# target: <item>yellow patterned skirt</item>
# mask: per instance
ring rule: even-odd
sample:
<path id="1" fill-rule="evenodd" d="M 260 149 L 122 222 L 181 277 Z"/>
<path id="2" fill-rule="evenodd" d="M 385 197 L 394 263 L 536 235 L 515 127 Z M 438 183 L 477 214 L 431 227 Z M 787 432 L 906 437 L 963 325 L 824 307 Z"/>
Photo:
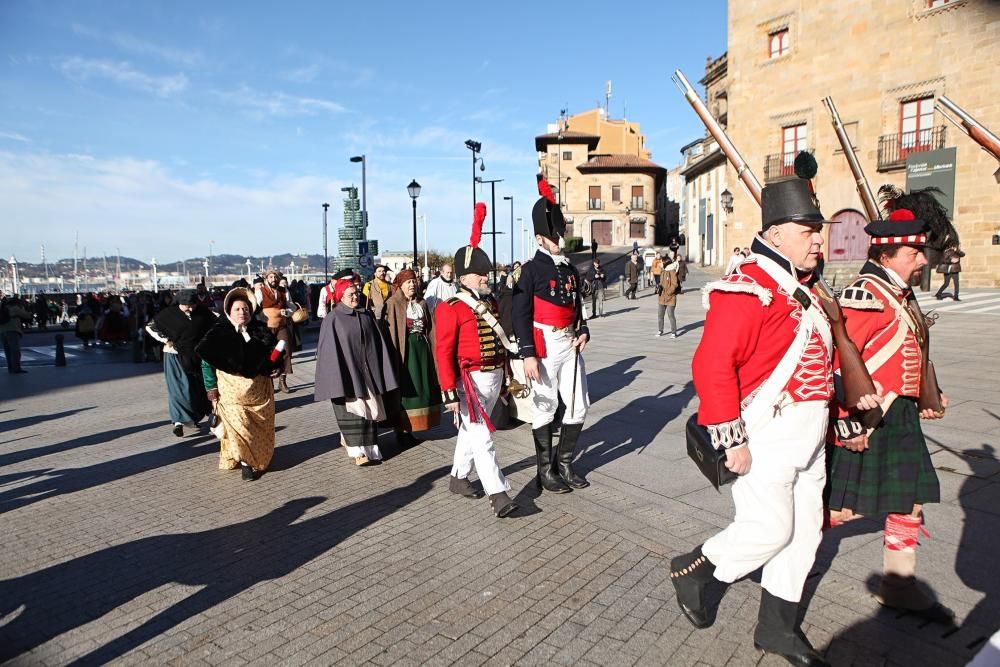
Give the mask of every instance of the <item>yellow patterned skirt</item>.
<path id="1" fill-rule="evenodd" d="M 248 463 L 257 473 L 266 470 L 272 458 L 275 446 L 275 403 L 271 378 L 264 376 L 249 378 L 217 371 L 218 385 L 220 397 L 216 407 L 217 415 L 226 430 L 221 442 L 219 469 L 234 469 L 242 462 Z"/>

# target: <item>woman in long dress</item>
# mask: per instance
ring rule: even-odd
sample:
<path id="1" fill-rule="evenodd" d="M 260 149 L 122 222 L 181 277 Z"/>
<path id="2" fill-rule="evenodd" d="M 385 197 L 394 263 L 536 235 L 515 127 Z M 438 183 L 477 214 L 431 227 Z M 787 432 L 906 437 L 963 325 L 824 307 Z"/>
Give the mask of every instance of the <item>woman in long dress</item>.
<path id="1" fill-rule="evenodd" d="M 359 290 L 348 277 L 335 282 L 333 293 L 334 306 L 322 320 L 316 358 L 314 401 L 330 400 L 340 429 L 341 441 L 347 449 L 347 454 L 359 466 L 375 463 L 383 459 L 377 443 L 377 424 L 386 418 L 384 395 L 399 387 L 389 351 L 390 345 L 370 310 L 359 308 Z"/>
<path id="2" fill-rule="evenodd" d="M 224 297 L 224 316 L 209 331 L 195 349 L 202 360 L 202 370 L 208 398 L 213 402 L 222 431 L 219 469 L 234 469 L 241 466 L 243 479 L 250 481 L 266 470 L 273 456 L 275 445 L 275 403 L 271 378 L 280 372 L 281 361 L 271 362 L 271 355 L 277 341 L 265 324 L 251 317 L 257 305 L 253 293 L 247 288 L 234 288 Z"/>
<path id="3" fill-rule="evenodd" d="M 407 269 L 399 272 L 394 282 L 394 292 L 387 302 L 387 321 L 394 354 L 394 366 L 400 385 L 397 401 L 389 411 L 401 446 L 416 444 L 411 433 L 431 429 L 440 423 L 442 403 L 442 397 L 434 362 L 434 338 L 431 330 L 432 322 L 426 302 L 419 296 L 416 273 Z"/>

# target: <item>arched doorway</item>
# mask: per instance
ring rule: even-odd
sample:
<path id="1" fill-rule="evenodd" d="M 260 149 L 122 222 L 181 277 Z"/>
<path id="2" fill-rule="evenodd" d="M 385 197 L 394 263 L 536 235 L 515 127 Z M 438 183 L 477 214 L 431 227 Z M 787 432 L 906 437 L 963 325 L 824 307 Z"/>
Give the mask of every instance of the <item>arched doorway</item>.
<path id="1" fill-rule="evenodd" d="M 829 226 L 829 242 L 826 257 L 828 261 L 857 261 L 866 259 L 869 238 L 864 229 L 868 222 L 867 218 L 859 211 L 852 209 L 843 209 L 836 214 L 830 219 L 839 222 Z"/>

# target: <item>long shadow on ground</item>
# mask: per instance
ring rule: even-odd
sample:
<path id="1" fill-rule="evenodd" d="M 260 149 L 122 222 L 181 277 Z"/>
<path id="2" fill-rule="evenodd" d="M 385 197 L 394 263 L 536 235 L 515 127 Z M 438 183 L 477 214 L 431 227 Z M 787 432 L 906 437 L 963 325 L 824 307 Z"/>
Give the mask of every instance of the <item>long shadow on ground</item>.
<path id="1" fill-rule="evenodd" d="M 0 627 L 0 662 L 10 660 L 77 627 L 98 618 L 146 592 L 170 583 L 204 587 L 160 612 L 118 638 L 78 659 L 79 664 L 105 664 L 262 581 L 274 580 L 288 574 L 336 546 L 345 539 L 383 519 L 429 492 L 434 481 L 448 474 L 448 467 L 440 467 L 419 477 L 409 485 L 352 503 L 314 518 L 298 521 L 308 510 L 327 499 L 319 496 L 293 500 L 260 517 L 207 531 L 152 536 L 106 549 L 20 577 L 0 581 L 0 618 L 19 612 L 7 625 Z"/>

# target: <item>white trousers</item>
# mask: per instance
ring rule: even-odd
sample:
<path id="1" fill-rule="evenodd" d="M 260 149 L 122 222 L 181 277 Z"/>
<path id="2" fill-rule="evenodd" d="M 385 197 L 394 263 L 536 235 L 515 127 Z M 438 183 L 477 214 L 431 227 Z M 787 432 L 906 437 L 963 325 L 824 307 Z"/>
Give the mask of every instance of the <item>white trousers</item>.
<path id="1" fill-rule="evenodd" d="M 585 364 L 583 356 L 577 354 L 573 346 L 574 336 L 566 331 L 553 332 L 551 327 L 542 328 L 546 350 L 546 357 L 539 360 L 540 364 L 541 381 L 532 384 L 531 393 L 533 404 L 532 429 L 538 429 L 553 422 L 560 396 L 565 406 L 563 424 L 583 424 L 589 407 Z M 574 374 L 576 378 L 576 396 L 573 400 Z M 578 362 L 574 361 L 579 356 Z"/>
<path id="2" fill-rule="evenodd" d="M 467 397 L 462 384 L 459 383 L 458 392 L 460 412 L 458 434 L 452 471 L 452 475 L 461 479 L 467 478 L 474 465 L 485 492 L 490 495 L 511 490 L 510 486 L 500 468 L 491 434 L 480 416 L 478 422 L 473 423 L 470 418 Z M 499 398 L 504 376 L 503 368 L 490 371 L 472 371 L 470 375 L 480 404 L 488 416 Z"/>
<path id="3" fill-rule="evenodd" d="M 715 578 L 730 583 L 762 567 L 762 586 L 776 597 L 793 602 L 799 601 L 821 539 L 823 511 L 822 495 L 826 478 L 824 439 L 828 425 L 828 406 L 824 401 L 791 403 L 755 433 L 749 433 L 749 447 L 752 458 L 751 469 L 732 485 L 736 516 L 731 524 L 704 544 L 702 553 L 716 566 Z"/>

